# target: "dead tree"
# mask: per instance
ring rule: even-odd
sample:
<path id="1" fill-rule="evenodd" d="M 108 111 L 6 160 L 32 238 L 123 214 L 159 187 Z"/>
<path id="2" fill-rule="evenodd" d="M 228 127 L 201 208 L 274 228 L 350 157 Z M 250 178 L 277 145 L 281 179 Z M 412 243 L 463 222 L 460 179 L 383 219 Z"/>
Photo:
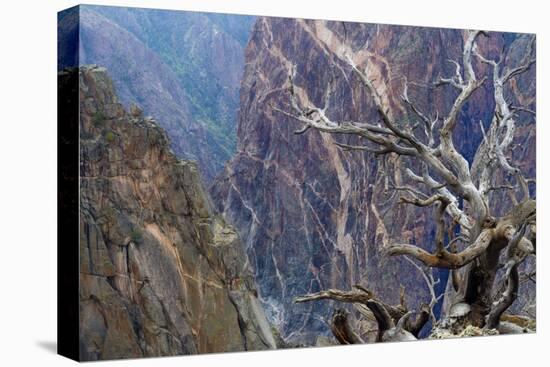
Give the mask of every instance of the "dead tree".
<path id="1" fill-rule="evenodd" d="M 295 302 L 299 303 L 325 299 L 329 299 L 347 303 L 353 303 L 363 305 L 372 313 L 378 325 L 378 330 L 377 341 L 403 341 L 414 340 L 429 318 L 429 314 L 428 310 L 423 308 L 414 320 L 411 318 L 412 312 L 407 310 L 402 297 L 402 302 L 398 305 L 390 305 L 385 303 L 379 299 L 370 291 L 359 285 L 355 285 L 354 290 L 348 291 L 344 291 L 332 289 L 295 298 Z M 338 310 L 333 314 L 332 325 L 332 332 L 340 343 L 345 344 L 353 344 L 362 343 L 361 338 L 354 333 L 349 324 L 347 318 L 347 314 L 342 310 Z"/>
<path id="2" fill-rule="evenodd" d="M 306 88 L 295 85 L 295 67 L 290 64 L 287 84 L 291 109 L 274 109 L 300 122 L 302 126 L 295 134 L 303 134 L 311 130 L 332 134 L 345 134 L 359 137 L 368 143 L 361 145 L 335 144 L 346 150 L 369 152 L 378 157 L 390 154 L 413 163 L 405 170 L 409 180 L 415 184 L 393 188 L 401 193 L 400 203 L 422 207 L 435 206 L 434 217 L 436 228 L 434 252 L 429 252 L 426 245 L 420 246 L 403 243 L 388 244 L 383 247 L 389 256 L 404 255 L 429 268 L 451 269 L 453 293 L 449 304 L 456 310 L 467 311 L 467 324 L 483 328 L 497 328 L 503 314 L 516 299 L 518 288 L 518 267 L 527 256 L 535 254 L 536 206 L 529 193 L 528 181 L 507 155 L 512 142 L 519 112 L 530 112 L 526 108 L 513 107 L 505 100 L 504 87 L 514 78 L 530 69 L 534 62 L 534 36 L 520 65 L 513 67 L 504 66 L 504 55 L 497 61 L 486 58 L 479 51 L 476 42 L 480 36 L 489 37 L 486 33 L 478 31 L 466 31 L 461 61 L 452 61 L 455 68 L 454 75 L 434 81 L 435 87 L 454 88 L 458 93 L 447 115 L 442 118 L 431 118 L 409 99 L 406 81 L 403 87 L 402 100 L 410 112 L 419 122 L 414 126 L 408 121 L 397 121 L 384 103 L 378 85 L 369 76 L 369 58 L 364 65 L 357 65 L 352 54 L 338 55 L 359 79 L 373 101 L 381 121 L 375 123 L 359 121 L 333 121 L 328 116 L 332 87 L 328 85 L 323 108 L 315 106 L 307 96 Z M 484 163 L 472 168 L 467 160 L 455 147 L 453 136 L 462 108 L 476 90 L 488 82 L 492 82 L 495 106 L 490 126 L 486 132 L 482 125 L 483 139 L 477 151 Z M 427 308 L 418 313 L 416 323 L 405 320 L 411 314 L 401 305 L 388 305 L 363 288 L 356 286 L 353 291 L 328 290 L 297 298 L 296 303 L 324 299 L 363 304 L 372 311 L 379 325 L 379 341 L 391 339 L 389 330 L 396 331 L 397 326 L 416 334 L 432 313 Z M 491 211 L 488 193 L 501 188 L 496 185 L 496 177 L 504 173 L 510 184 L 503 188 L 521 192 L 521 198 L 514 198 L 515 206 L 506 216 L 495 217 Z M 493 303 L 497 270 L 505 268 L 501 296 Z M 487 66 L 488 76 L 477 75 L 473 62 L 474 57 Z M 450 240 L 445 233 L 456 233 L 455 226 L 459 228 L 459 237 Z M 465 244 L 460 252 L 456 249 L 458 240 Z M 505 254 L 505 265 L 499 264 L 500 255 Z M 420 167 L 416 172 L 412 167 Z"/>
<path id="3" fill-rule="evenodd" d="M 434 308 L 439 301 L 445 296 L 445 293 L 437 294 L 435 287 L 441 282 L 440 278 L 435 279 L 433 272 L 433 268 L 425 267 L 420 265 L 405 255 L 405 259 L 411 263 L 420 273 L 428 289 L 430 296 L 430 300 L 428 304 L 423 305 L 429 314 L 430 320 L 432 323 L 432 325 L 436 325 L 437 319 L 434 313 Z"/>
<path id="4" fill-rule="evenodd" d="M 331 329 L 333 334 L 336 338 L 340 344 L 360 344 L 365 343 L 353 330 L 350 326 L 348 320 L 348 315 L 346 311 L 342 309 L 337 309 L 334 313 L 332 318 Z"/>

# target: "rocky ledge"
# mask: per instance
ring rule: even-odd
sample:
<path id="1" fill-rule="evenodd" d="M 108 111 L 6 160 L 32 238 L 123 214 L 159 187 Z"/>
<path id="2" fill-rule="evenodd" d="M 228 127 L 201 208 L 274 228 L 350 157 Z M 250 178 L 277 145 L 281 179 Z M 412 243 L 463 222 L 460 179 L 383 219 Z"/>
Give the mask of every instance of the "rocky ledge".
<path id="1" fill-rule="evenodd" d="M 145 117 L 136 105 L 126 112 L 116 97 L 112 83 L 105 69 L 93 66 L 59 73 L 61 88 L 64 80 L 79 72 L 80 95 L 80 359 L 91 360 L 266 349 L 275 347 L 274 337 L 258 300 L 253 276 L 239 236 L 215 211 L 203 186 L 195 162 L 178 160 L 171 150 L 165 133 L 152 118 Z"/>

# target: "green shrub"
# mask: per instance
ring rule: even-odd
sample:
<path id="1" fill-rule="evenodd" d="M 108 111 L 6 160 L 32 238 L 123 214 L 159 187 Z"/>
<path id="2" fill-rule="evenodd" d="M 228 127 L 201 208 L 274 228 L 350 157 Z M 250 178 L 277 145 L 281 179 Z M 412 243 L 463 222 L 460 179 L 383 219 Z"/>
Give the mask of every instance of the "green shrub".
<path id="1" fill-rule="evenodd" d="M 97 127 L 103 126 L 105 118 L 105 115 L 103 111 L 97 111 L 92 117 L 92 124 Z"/>
<path id="2" fill-rule="evenodd" d="M 115 134 L 111 131 L 107 131 L 104 135 L 105 140 L 109 143 L 113 142 L 115 139 Z"/>
<path id="3" fill-rule="evenodd" d="M 139 244 L 142 242 L 143 238 L 143 234 L 141 230 L 137 228 L 136 228 L 131 232 L 130 236 L 133 243 Z"/>

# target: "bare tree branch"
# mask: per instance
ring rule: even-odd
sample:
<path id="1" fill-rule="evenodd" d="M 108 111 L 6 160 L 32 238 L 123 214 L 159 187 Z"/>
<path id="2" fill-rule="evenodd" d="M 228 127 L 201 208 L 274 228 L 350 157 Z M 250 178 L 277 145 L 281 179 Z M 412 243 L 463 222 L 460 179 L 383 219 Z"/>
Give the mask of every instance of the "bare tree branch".
<path id="1" fill-rule="evenodd" d="M 426 265 L 432 267 L 455 269 L 463 267 L 484 253 L 490 244 L 493 237 L 494 231 L 493 229 L 486 229 L 479 235 L 474 243 L 459 253 L 451 253 L 444 249 L 441 253 L 432 254 L 416 246 L 408 244 L 395 244 L 390 246 L 387 250 L 388 254 L 392 256 L 399 255 L 408 255 L 420 261 Z"/>
<path id="2" fill-rule="evenodd" d="M 346 303 L 360 303 L 368 306 L 368 301 L 376 299 L 373 293 L 361 287 L 355 286 L 356 290 L 348 291 L 344 291 L 336 289 L 330 289 L 294 298 L 294 303 L 300 303 L 321 300 L 333 300 Z M 393 318 L 397 320 L 405 314 L 406 310 L 404 310 L 400 307 L 387 304 L 379 300 L 376 300 L 378 304 L 381 304 Z"/>
<path id="3" fill-rule="evenodd" d="M 514 114 L 521 109 L 510 107 L 504 96 L 504 88 L 507 82 L 514 77 L 529 70 L 531 66 L 536 60 L 533 56 L 534 50 L 534 37 L 532 37 L 528 46 L 528 51 L 519 66 L 511 69 L 504 68 L 501 72 L 503 56 L 499 62 L 487 59 L 474 49 L 474 54 L 483 62 L 492 67 L 493 75 L 494 97 L 496 104 L 494 116 L 489 131 L 485 136 L 483 150 L 488 159 L 484 164 L 479 181 L 479 190 L 486 199 L 491 187 L 491 180 L 498 164 L 504 171 L 512 176 L 516 177 L 517 182 L 523 194 L 523 200 L 529 199 L 529 191 L 527 185 L 526 180 L 518 168 L 514 167 L 509 163 L 505 153 L 512 142 L 515 130 Z"/>
<path id="4" fill-rule="evenodd" d="M 371 310 L 375 317 L 377 321 L 378 325 L 378 340 L 381 341 L 385 332 L 395 326 L 394 320 L 389 313 L 384 305 L 378 301 L 372 299 L 366 302 L 367 307 Z"/>
<path id="5" fill-rule="evenodd" d="M 341 309 L 337 309 L 333 314 L 332 318 L 331 329 L 333 334 L 340 343 L 341 344 L 363 344 L 364 342 L 352 329 L 349 324 L 348 315 L 345 310 Z"/>
<path id="6" fill-rule="evenodd" d="M 354 144 L 336 143 L 343 151 L 357 151 L 383 155 L 390 154 L 405 162 L 411 162 L 397 185 L 387 176 L 385 189 L 398 192 L 400 203 L 423 207 L 434 206 L 434 218 L 436 226 L 435 243 L 431 246 L 398 243 L 383 247 L 389 255 L 404 255 L 421 273 L 430 293 L 430 301 L 411 321 L 401 292 L 401 306 L 390 306 L 377 299 L 367 290 L 357 287 L 352 291 L 329 290 L 299 297 L 295 302 L 303 302 L 328 299 L 360 305 L 361 314 L 366 317 L 374 317 L 379 325 L 378 340 L 408 340 L 415 337 L 428 319 L 437 322 L 433 308 L 444 295 L 436 295 L 435 288 L 439 280 L 423 266 L 451 269 L 453 305 L 465 305 L 462 309 L 472 313 L 468 317 L 472 324 L 482 327 L 485 321 L 488 326 L 498 325 L 501 315 L 516 299 L 518 278 L 517 265 L 528 256 L 536 254 L 536 210 L 534 201 L 529 198 L 529 181 L 511 161 L 508 155 L 515 135 L 515 117 L 520 112 L 535 114 L 526 106 L 511 107 L 505 99 L 505 85 L 514 78 L 529 70 L 534 63 L 534 38 L 530 39 L 524 59 L 516 67 L 506 67 L 504 51 L 498 61 L 488 59 L 479 52 L 476 41 L 480 35 L 489 36 L 481 31 L 466 31 L 464 35 L 464 43 L 461 60 L 448 60 L 454 67 L 451 77 L 437 79 L 437 85 L 450 85 L 458 91 L 449 111 L 440 119 L 436 110 L 434 120 L 409 97 L 409 82 L 404 80 L 401 98 L 405 106 L 403 122 L 392 111 L 393 100 L 382 94 L 386 81 L 371 79 L 377 60 L 371 52 L 367 56 L 351 55 L 351 47 L 337 56 L 349 65 L 373 102 L 381 122 L 335 121 L 330 119 L 328 112 L 333 86 L 331 81 L 324 94 L 324 108 L 316 107 L 311 101 L 306 90 L 294 84 L 295 68 L 291 66 L 287 83 L 293 113 L 275 108 L 279 112 L 300 122 L 303 126 L 295 133 L 302 134 L 313 129 L 325 133 L 357 136 L 365 140 Z M 479 121 L 483 137 L 472 168 L 467 160 L 454 146 L 453 135 L 463 108 L 471 97 L 489 78 L 476 72 L 487 73 L 491 76 L 495 106 L 490 126 L 486 129 L 484 123 Z M 499 190 L 506 190 L 514 207 L 505 217 L 494 217 L 490 211 L 489 194 Z M 494 305 L 489 305 L 501 255 L 506 248 L 505 279 L 506 290 Z M 486 64 L 489 68 L 474 69 L 473 57 Z M 524 195 L 519 199 L 515 196 L 518 190 Z M 533 228 L 525 235 L 525 227 Z M 424 136 L 418 129 L 423 126 Z M 506 182 L 513 177 L 515 182 Z"/>
<path id="7" fill-rule="evenodd" d="M 408 323 L 405 328 L 407 330 L 414 336 L 418 338 L 420 333 L 422 329 L 430 319 L 430 314 L 431 314 L 429 305 L 423 304 L 420 309 L 415 319 L 409 319 Z"/>
<path id="8" fill-rule="evenodd" d="M 437 319 L 434 313 L 434 308 L 437 303 L 444 297 L 444 293 L 437 295 L 435 289 L 436 285 L 440 283 L 440 279 L 435 279 L 433 275 L 433 269 L 426 269 L 420 266 L 414 261 L 407 256 L 404 258 L 415 267 L 419 271 L 423 278 L 428 289 L 431 298 L 429 303 L 426 308 L 428 312 L 429 317 L 431 320 L 433 325 L 436 325 Z"/>

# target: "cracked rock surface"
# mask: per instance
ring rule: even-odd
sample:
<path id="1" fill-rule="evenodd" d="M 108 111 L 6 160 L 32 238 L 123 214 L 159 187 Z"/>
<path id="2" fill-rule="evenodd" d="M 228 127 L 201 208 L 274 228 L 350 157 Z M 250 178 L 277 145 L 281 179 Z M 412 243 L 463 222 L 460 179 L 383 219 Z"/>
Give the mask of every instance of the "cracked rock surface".
<path id="1" fill-rule="evenodd" d="M 106 69 L 91 66 L 60 73 L 60 88 L 69 84 L 64 82 L 78 73 L 80 86 L 80 355 L 82 360 L 92 360 L 266 349 L 275 347 L 275 341 L 257 296 L 254 279 L 239 234 L 216 213 L 203 186 L 195 163 L 177 159 L 170 149 L 167 137 L 154 120 L 143 117 L 138 107 L 132 107 L 128 113 L 119 102 Z"/>

